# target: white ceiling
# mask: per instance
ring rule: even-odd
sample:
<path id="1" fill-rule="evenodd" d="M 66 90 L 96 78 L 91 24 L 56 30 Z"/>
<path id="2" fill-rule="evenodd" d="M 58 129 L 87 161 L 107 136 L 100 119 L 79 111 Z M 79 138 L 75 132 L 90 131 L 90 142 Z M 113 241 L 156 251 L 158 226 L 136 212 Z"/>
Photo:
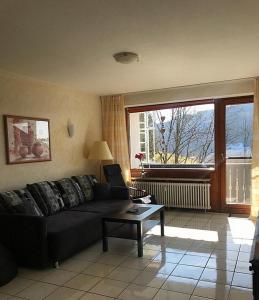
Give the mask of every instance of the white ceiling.
<path id="1" fill-rule="evenodd" d="M 97 94 L 106 94 L 156 89 L 249 77 L 259 75 L 259 0 L 126 0 L 0 0 L 0 68 L 15 73 L 81 89 Z M 119 51 L 134 51 L 140 55 L 140 62 L 129 65 L 117 64 L 111 55 Z"/>

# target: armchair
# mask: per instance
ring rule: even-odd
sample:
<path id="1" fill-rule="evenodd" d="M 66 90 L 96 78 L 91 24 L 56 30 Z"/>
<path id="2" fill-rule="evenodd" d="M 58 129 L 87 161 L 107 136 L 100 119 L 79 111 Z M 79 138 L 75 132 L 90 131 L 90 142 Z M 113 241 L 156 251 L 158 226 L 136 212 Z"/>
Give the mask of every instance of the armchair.
<path id="1" fill-rule="evenodd" d="M 122 175 L 122 172 L 119 164 L 113 164 L 111 165 L 104 165 L 103 167 L 104 173 L 107 183 L 109 183 L 110 184 L 112 189 L 122 187 L 127 188 L 129 192 L 129 196 L 131 200 L 135 203 L 154 203 L 155 205 L 155 201 L 153 196 L 147 194 L 147 192 L 143 189 L 139 189 L 132 187 L 126 185 Z M 134 195 L 134 194 L 134 193 L 138 195 Z"/>

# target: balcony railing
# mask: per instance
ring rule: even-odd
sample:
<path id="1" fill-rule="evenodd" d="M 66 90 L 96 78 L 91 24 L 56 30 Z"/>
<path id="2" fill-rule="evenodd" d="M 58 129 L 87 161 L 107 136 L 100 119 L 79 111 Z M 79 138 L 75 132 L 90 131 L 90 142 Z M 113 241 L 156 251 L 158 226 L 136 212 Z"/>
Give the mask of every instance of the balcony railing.
<path id="1" fill-rule="evenodd" d="M 228 157 L 226 163 L 226 200 L 227 204 L 251 204 L 251 172 L 252 168 L 251 167 L 252 161 L 251 157 L 246 158 L 244 157 Z"/>

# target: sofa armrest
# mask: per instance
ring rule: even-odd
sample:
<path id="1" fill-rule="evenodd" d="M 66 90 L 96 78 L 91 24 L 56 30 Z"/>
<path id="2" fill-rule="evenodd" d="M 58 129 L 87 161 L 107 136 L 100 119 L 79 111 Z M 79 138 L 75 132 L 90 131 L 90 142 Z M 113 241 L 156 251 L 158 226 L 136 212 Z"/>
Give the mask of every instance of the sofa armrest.
<path id="1" fill-rule="evenodd" d="M 33 216 L 18 214 L 0 214 L 0 242 L 4 244 L 13 254 L 18 264 L 23 266 L 32 267 L 45 267 L 49 264 L 48 257 L 47 230 L 46 217 Z"/>
<path id="2" fill-rule="evenodd" d="M 118 199 L 125 200 L 129 200 L 130 196 L 129 195 L 129 191 L 128 187 L 114 186 L 112 188 L 111 186 L 111 191 L 112 199 Z"/>

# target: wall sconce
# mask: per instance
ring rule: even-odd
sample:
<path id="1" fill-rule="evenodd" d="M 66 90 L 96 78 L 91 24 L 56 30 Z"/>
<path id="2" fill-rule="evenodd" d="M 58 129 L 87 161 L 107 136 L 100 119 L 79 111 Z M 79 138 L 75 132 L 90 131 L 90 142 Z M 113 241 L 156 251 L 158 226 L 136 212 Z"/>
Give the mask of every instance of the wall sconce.
<path id="1" fill-rule="evenodd" d="M 70 118 L 67 123 L 67 129 L 69 137 L 73 137 L 74 135 L 74 125 L 71 121 Z"/>

